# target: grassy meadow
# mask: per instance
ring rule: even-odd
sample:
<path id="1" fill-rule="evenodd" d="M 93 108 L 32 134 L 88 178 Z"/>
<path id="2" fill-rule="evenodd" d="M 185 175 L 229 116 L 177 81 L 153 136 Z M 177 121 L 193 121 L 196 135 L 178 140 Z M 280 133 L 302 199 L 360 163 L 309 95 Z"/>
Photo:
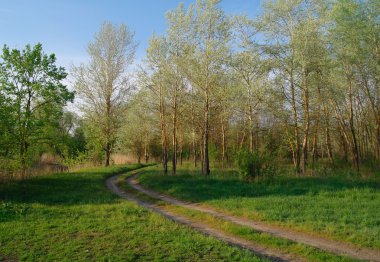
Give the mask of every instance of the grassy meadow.
<path id="1" fill-rule="evenodd" d="M 323 261 L 340 262 L 348 262 L 359 261 L 355 259 L 345 256 L 335 254 L 300 243 L 277 237 L 264 232 L 260 232 L 246 226 L 239 225 L 211 215 L 198 211 L 170 204 L 142 193 L 131 187 L 126 181 L 127 178 L 139 171 L 130 172 L 118 178 L 118 186 L 122 188 L 123 190 L 148 203 L 154 204 L 169 212 L 186 218 L 194 222 L 200 222 L 227 235 L 234 236 L 251 242 L 276 252 L 277 251 L 291 255 L 291 257 L 306 261 L 325 262 Z"/>
<path id="2" fill-rule="evenodd" d="M 120 167 L 89 169 L 73 173 L 54 174 L 30 179 L 0 186 L 0 260 L 37 261 L 166 261 L 227 261 L 263 261 L 251 253 L 228 245 L 211 237 L 204 236 L 185 226 L 179 225 L 119 197 L 109 192 L 105 185 L 105 179 L 114 174 L 126 172 L 140 167 L 138 164 Z"/>
<path id="3" fill-rule="evenodd" d="M 185 200 L 206 204 L 234 215 L 268 222 L 298 230 L 328 237 L 334 239 L 352 243 L 356 245 L 380 250 L 380 184 L 378 178 L 350 178 L 337 176 L 319 177 L 296 177 L 282 176 L 265 182 L 247 183 L 238 178 L 231 170 L 222 176 L 222 172 L 215 172 L 219 174 L 208 178 L 200 175 L 191 169 L 180 169 L 177 176 L 169 175 L 165 176 L 156 168 L 145 171 L 140 175 L 139 180 L 142 186 Z"/>

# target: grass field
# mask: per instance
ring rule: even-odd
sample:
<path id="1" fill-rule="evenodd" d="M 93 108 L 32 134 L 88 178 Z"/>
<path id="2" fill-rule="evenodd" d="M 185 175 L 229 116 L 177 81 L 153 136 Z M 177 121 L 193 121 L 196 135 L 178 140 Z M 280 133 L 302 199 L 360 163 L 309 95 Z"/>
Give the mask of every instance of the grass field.
<path id="1" fill-rule="evenodd" d="M 182 199 L 207 204 L 235 215 L 265 221 L 318 235 L 327 236 L 331 238 L 353 243 L 359 246 L 380 249 L 380 202 L 379 181 L 375 179 L 350 179 L 339 177 L 307 177 L 303 178 L 289 177 L 279 177 L 269 183 L 246 183 L 231 176 L 206 178 L 198 175 L 191 175 L 193 171 L 180 170 L 180 176 L 163 176 L 159 170 L 156 168 L 143 173 L 139 179 L 143 186 Z"/>
<path id="2" fill-rule="evenodd" d="M 226 234 L 241 238 L 270 249 L 274 251 L 278 251 L 295 256 L 295 257 L 304 261 L 309 261 L 322 262 L 326 261 L 337 262 L 352 262 L 359 261 L 345 256 L 341 256 L 317 249 L 301 243 L 297 243 L 289 240 L 276 237 L 267 233 L 257 231 L 251 228 L 233 223 L 213 216 L 205 213 L 173 205 L 147 195 L 136 190 L 126 183 L 126 179 L 136 171 L 134 171 L 122 176 L 118 178 L 118 186 L 122 188 L 125 191 L 148 203 L 151 203 L 157 205 L 162 209 L 183 217 L 186 217 L 194 222 L 200 222 Z"/>
<path id="3" fill-rule="evenodd" d="M 26 261 L 161 261 L 197 261 L 201 260 L 218 261 L 263 261 L 247 251 L 232 247 L 222 242 L 195 232 L 187 227 L 176 224 L 160 216 L 121 199 L 107 190 L 104 184 L 106 178 L 113 174 L 126 172 L 140 166 L 133 166 L 92 169 L 74 173 L 68 173 L 45 176 L 5 185 L 0 185 L 0 261 L 4 259 Z"/>

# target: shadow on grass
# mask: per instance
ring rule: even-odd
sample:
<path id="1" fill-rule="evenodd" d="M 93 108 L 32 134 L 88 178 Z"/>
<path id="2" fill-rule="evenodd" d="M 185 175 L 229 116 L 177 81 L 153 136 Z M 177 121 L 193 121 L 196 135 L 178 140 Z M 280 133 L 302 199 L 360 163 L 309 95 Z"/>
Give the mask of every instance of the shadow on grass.
<path id="1" fill-rule="evenodd" d="M 49 205 L 62 205 L 101 204 L 113 202 L 119 198 L 110 192 L 105 186 L 105 179 L 113 175 L 127 172 L 143 166 L 135 165 L 130 166 L 102 168 L 70 173 L 63 173 L 37 177 L 4 185 L 0 185 L 0 203 L 37 203 Z"/>
<path id="2" fill-rule="evenodd" d="M 200 202 L 218 199 L 225 199 L 233 197 L 254 197 L 277 196 L 290 196 L 315 195 L 323 192 L 327 194 L 353 189 L 363 190 L 367 190 L 375 192 L 380 189 L 380 181 L 377 179 L 349 179 L 341 177 L 279 177 L 270 182 L 247 183 L 239 179 L 230 176 L 220 177 L 221 176 L 208 178 L 197 175 L 197 172 L 189 171 L 183 171 L 181 175 L 173 176 L 163 176 L 160 171 L 156 171 L 152 170 L 139 177 L 142 185 L 162 192 L 166 192 L 182 199 Z"/>

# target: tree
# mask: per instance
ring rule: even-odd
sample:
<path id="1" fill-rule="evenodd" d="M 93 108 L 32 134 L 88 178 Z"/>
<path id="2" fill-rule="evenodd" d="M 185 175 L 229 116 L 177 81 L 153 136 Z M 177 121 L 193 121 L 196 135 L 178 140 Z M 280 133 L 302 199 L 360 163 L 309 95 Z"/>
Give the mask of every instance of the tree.
<path id="1" fill-rule="evenodd" d="M 29 155 L 31 147 L 50 141 L 51 137 L 46 136 L 44 130 L 54 127 L 63 112 L 62 108 L 70 101 L 74 99 L 74 93 L 69 91 L 62 82 L 67 76 L 64 68 L 55 66 L 56 58 L 54 54 L 47 55 L 43 52 L 41 43 L 32 47 L 28 44 L 24 50 L 12 49 L 4 45 L 0 66 L 0 99 L 4 101 L 1 105 L 0 113 L 6 114 L 6 118 L 4 123 L 12 124 L 5 128 L 2 140 L 6 142 L 5 148 L 10 151 L 15 151 L 9 146 L 12 141 L 12 147 L 16 144 L 18 159 L 21 166 L 24 171 L 30 159 Z M 4 126 L 0 125 L 2 129 Z"/>
<path id="2" fill-rule="evenodd" d="M 11 124 L 13 115 L 12 112 L 12 104 L 10 98 L 7 98 L 4 92 L 2 92 L 4 91 L 0 92 L 0 120 L 1 118 L 0 125 L 0 156 L 3 157 L 7 157 L 7 158 L 11 157 L 12 151 L 11 153 L 12 141 L 12 134 L 14 134 L 14 125 Z"/>
<path id="3" fill-rule="evenodd" d="M 262 101 L 261 79 L 266 76 L 267 71 L 266 64 L 260 54 L 260 50 L 258 45 L 254 38 L 258 31 L 255 27 L 254 22 L 245 16 L 235 18 L 235 24 L 237 39 L 237 43 L 238 51 L 233 54 L 230 60 L 230 65 L 236 73 L 239 80 L 242 84 L 243 88 L 242 92 L 242 96 L 245 106 L 244 110 L 248 118 L 249 146 L 249 150 L 252 154 L 254 150 L 254 130 L 255 112 Z"/>
<path id="4" fill-rule="evenodd" d="M 230 21 L 218 5 L 219 1 L 215 0 L 204 1 L 198 0 L 195 5 L 190 7 L 186 15 L 191 22 L 184 24 L 186 26 L 182 31 L 187 38 L 186 46 L 181 58 L 182 62 L 181 70 L 192 86 L 196 88 L 199 92 L 201 101 L 203 101 L 203 126 L 202 135 L 203 139 L 202 152 L 203 158 L 202 173 L 206 175 L 210 175 L 209 150 L 210 122 L 210 115 L 214 109 L 213 104 L 217 90 L 221 85 L 220 81 L 225 71 L 226 59 L 229 55 L 231 34 L 230 28 Z M 178 16 L 184 15 L 183 11 L 179 11 Z"/>
<path id="5" fill-rule="evenodd" d="M 374 0 L 339 0 L 335 1 L 299 0 L 266 0 L 261 17 L 254 21 L 245 16 L 227 17 L 218 6 L 218 0 L 200 0 L 186 9 L 182 5 L 167 14 L 168 26 L 166 34 L 162 36 L 153 36 L 149 43 L 146 66 L 139 77 L 142 88 L 139 92 L 146 98 L 144 108 L 153 108 L 160 120 L 161 146 L 165 174 L 168 169 L 168 158 L 171 152 L 174 174 L 177 162 L 177 155 L 193 156 L 193 162 L 195 167 L 199 156 L 202 164 L 202 173 L 208 175 L 210 171 L 210 159 L 230 163 L 228 158 L 244 148 L 256 153 L 292 159 L 296 175 L 314 175 L 327 167 L 334 168 L 340 162 L 333 159 L 341 157 L 347 163 L 349 156 L 356 171 L 363 162 L 371 167 L 378 166 L 380 153 L 379 30 L 378 16 L 379 4 Z M 149 132 L 157 132 L 154 127 Z M 169 146 L 171 139 L 172 151 Z"/>
<path id="6" fill-rule="evenodd" d="M 327 48 L 322 38 L 324 21 L 323 15 L 325 10 L 323 1 L 292 0 L 287 2 L 281 1 L 267 1 L 265 7 L 265 11 L 261 22 L 261 26 L 268 35 L 267 44 L 265 48 L 266 53 L 270 58 L 272 62 L 272 72 L 275 80 L 274 82 L 282 96 L 283 102 L 283 111 L 288 112 L 283 115 L 289 143 L 292 152 L 294 165 L 296 172 L 305 175 L 307 170 L 307 164 L 309 145 L 311 120 L 311 98 L 317 89 L 318 78 L 320 78 L 321 67 L 323 67 L 324 55 Z M 293 132 L 287 130 L 292 128 Z"/>
<path id="7" fill-rule="evenodd" d="M 97 135 L 94 137 L 100 144 L 105 152 L 105 165 L 109 167 L 111 153 L 112 153 L 116 142 L 117 134 L 121 125 L 121 118 L 124 113 L 125 105 L 131 90 L 130 79 L 126 71 L 128 66 L 133 62 L 136 46 L 133 39 L 134 33 L 130 31 L 126 25 L 116 26 L 106 21 L 101 27 L 100 31 L 95 36 L 95 40 L 88 45 L 87 51 L 90 57 L 90 62 L 86 65 L 81 65 L 73 69 L 76 90 L 83 103 L 81 107 L 86 119 L 86 124 L 91 126 Z"/>
<path id="8" fill-rule="evenodd" d="M 59 128 L 56 130 L 55 135 L 56 139 L 55 146 L 57 148 L 56 152 L 64 158 L 74 159 L 86 151 L 86 139 L 84 133 L 82 121 L 78 115 L 74 113 L 69 111 L 65 111 L 61 119 L 59 119 Z"/>
<path id="9" fill-rule="evenodd" d="M 164 174 L 167 174 L 168 170 L 168 158 L 167 125 L 168 127 L 167 118 L 167 109 L 168 105 L 167 98 L 168 93 L 167 90 L 167 79 L 166 75 L 167 67 L 167 57 L 168 53 L 167 48 L 166 39 L 162 37 L 157 37 L 154 35 L 149 41 L 149 46 L 147 50 L 147 60 L 146 58 L 147 71 L 142 70 L 139 75 L 139 80 L 142 91 L 149 90 L 150 97 L 153 105 L 153 109 L 159 116 L 160 121 L 159 122 L 160 126 L 161 142 L 162 162 L 164 170 Z"/>
<path id="10" fill-rule="evenodd" d="M 368 157 L 370 150 L 375 158 L 380 159 L 380 98 L 379 75 L 380 71 L 379 66 L 380 57 L 379 52 L 380 39 L 379 30 L 380 27 L 379 18 L 380 5 L 378 1 L 369 0 L 365 1 L 351 0 L 338 0 L 332 9 L 331 14 L 333 25 L 330 29 L 330 39 L 334 56 L 335 67 L 334 82 L 334 92 L 338 92 L 337 98 L 340 99 L 334 102 L 334 107 L 340 128 L 343 136 L 351 154 L 352 162 L 353 166 L 359 171 L 360 158 Z M 367 111 L 370 116 L 366 123 L 360 123 L 360 119 L 364 119 Z M 372 150 L 367 148 L 366 144 L 372 144 Z M 369 143 L 364 141 L 369 140 Z"/>
<path id="11" fill-rule="evenodd" d="M 152 154 L 150 148 L 152 143 L 157 137 L 154 131 L 158 130 L 154 110 L 151 109 L 149 105 L 149 94 L 146 93 L 150 90 L 145 89 L 134 95 L 128 107 L 127 112 L 124 117 L 125 120 L 119 136 L 118 142 L 120 150 L 128 149 L 137 157 L 138 163 L 140 163 L 143 156 L 146 164 Z"/>

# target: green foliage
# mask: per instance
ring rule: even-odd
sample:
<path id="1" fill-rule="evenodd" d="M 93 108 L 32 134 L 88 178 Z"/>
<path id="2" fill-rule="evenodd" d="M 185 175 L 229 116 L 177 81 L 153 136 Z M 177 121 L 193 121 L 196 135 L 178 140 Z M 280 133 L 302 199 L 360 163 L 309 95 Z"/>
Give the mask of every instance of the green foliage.
<path id="1" fill-rule="evenodd" d="M 246 150 L 241 150 L 237 155 L 235 161 L 238 168 L 240 174 L 245 180 L 250 181 L 258 180 L 261 178 L 271 178 L 277 174 L 277 168 L 271 160 L 267 157 L 259 154 L 255 152 L 252 153 Z"/>
<path id="2" fill-rule="evenodd" d="M 73 135 L 68 137 L 68 141 L 66 143 L 68 146 L 68 151 L 67 153 L 69 157 L 76 157 L 82 154 L 86 151 L 86 144 L 87 144 L 83 129 L 81 128 L 76 128 Z"/>
<path id="3" fill-rule="evenodd" d="M 222 167 L 231 166 L 237 149 L 247 147 L 260 153 L 251 159 L 243 155 L 240 163 L 243 167 L 244 176 L 249 180 L 262 177 L 262 173 L 272 174 L 277 170 L 260 154 L 269 155 L 279 161 L 294 165 L 294 173 L 308 174 L 314 172 L 321 173 L 325 170 L 315 170 L 316 162 L 321 161 L 328 168 L 332 166 L 333 158 L 343 156 L 346 163 L 359 151 L 358 164 L 365 164 L 366 159 L 371 159 L 378 170 L 380 142 L 377 138 L 380 129 L 379 88 L 378 82 L 379 40 L 379 0 L 364 0 L 309 1 L 303 0 L 275 1 L 263 1 L 263 12 L 255 20 L 247 16 L 230 16 L 224 13 L 218 0 L 199 0 L 186 7 L 182 4 L 167 13 L 167 29 L 165 34 L 160 36 L 153 35 L 149 41 L 144 66 L 139 69 L 137 81 L 140 90 L 132 97 L 120 126 L 121 132 L 110 139 L 116 150 L 133 151 L 139 158 L 151 148 L 161 149 L 162 158 L 166 162 L 168 151 L 191 149 L 191 157 L 205 164 L 201 167 L 205 172 L 210 158 L 215 168 L 223 157 Z M 97 105 L 103 104 L 102 96 L 93 97 L 94 93 L 101 94 L 102 90 L 93 93 L 90 88 L 99 85 L 96 71 L 94 77 L 88 77 L 87 70 L 80 71 L 82 80 L 91 80 L 86 92 L 90 99 L 98 100 Z M 99 124 L 99 118 L 107 121 L 103 114 L 90 118 L 88 123 L 103 130 L 110 130 Z M 101 137 L 101 130 L 90 130 L 88 140 Z M 103 147 L 92 144 L 90 148 L 104 150 L 105 140 L 96 142 Z M 93 106 L 87 110 L 89 114 L 105 111 Z M 83 87 L 80 80 L 79 90 Z"/>
<path id="4" fill-rule="evenodd" d="M 56 66 L 56 59 L 54 54 L 48 55 L 44 54 L 41 43 L 32 47 L 28 44 L 23 50 L 11 49 L 5 45 L 0 56 L 0 103 L 0 116 L 2 119 L 0 125 L 0 144 L 1 142 L 0 156 L 18 161 L 22 168 L 29 166 L 38 151 L 38 146 L 49 144 L 54 144 L 54 140 L 58 126 L 58 122 L 63 114 L 63 108 L 67 102 L 72 101 L 74 97 L 74 93 L 70 92 L 62 82 L 67 76 L 64 68 Z"/>
<path id="5" fill-rule="evenodd" d="M 88 151 L 81 152 L 79 151 L 74 154 L 75 155 L 70 155 L 63 160 L 63 164 L 69 167 L 74 167 L 84 165 L 89 163 L 90 162 L 93 164 L 97 164 L 92 161 L 91 160 L 91 156 L 90 156 Z"/>
<path id="6" fill-rule="evenodd" d="M 151 154 L 150 148 L 153 143 L 157 137 L 151 130 L 153 130 L 159 125 L 156 121 L 154 113 L 149 110 L 142 110 L 140 109 L 146 107 L 148 94 L 145 92 L 140 92 L 132 98 L 134 99 L 130 104 L 128 109 L 126 113 L 123 117 L 123 121 L 122 127 L 118 135 L 118 145 L 119 151 L 126 153 L 132 153 L 135 155 L 139 162 L 145 157 L 150 158 L 148 157 L 152 155 L 159 156 L 161 152 L 158 154 Z"/>

